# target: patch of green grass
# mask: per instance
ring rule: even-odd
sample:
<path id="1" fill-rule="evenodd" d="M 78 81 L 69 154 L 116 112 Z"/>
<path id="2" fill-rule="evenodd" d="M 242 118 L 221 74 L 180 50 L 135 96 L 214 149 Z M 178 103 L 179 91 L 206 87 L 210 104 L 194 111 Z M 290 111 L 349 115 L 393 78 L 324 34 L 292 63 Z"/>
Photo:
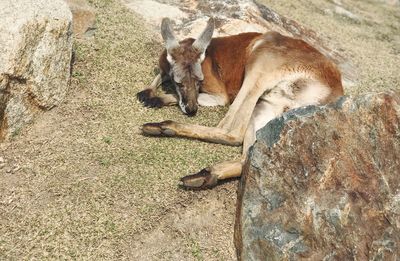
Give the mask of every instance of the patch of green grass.
<path id="1" fill-rule="evenodd" d="M 18 136 L 21 132 L 21 128 L 19 127 L 20 128 L 16 128 L 11 134 L 11 139 L 12 139 Z"/>
<path id="2" fill-rule="evenodd" d="M 110 166 L 110 159 L 108 159 L 102 158 L 104 159 L 100 159 L 99 162 L 102 166 Z"/>
<path id="3" fill-rule="evenodd" d="M 84 74 L 81 72 L 77 71 L 73 71 L 72 76 L 72 77 L 80 79 L 80 78 L 84 77 Z"/>
<path id="4" fill-rule="evenodd" d="M 101 139 L 107 144 L 111 144 L 112 140 L 111 137 L 107 136 L 106 136 Z"/>
<path id="5" fill-rule="evenodd" d="M 191 251 L 192 255 L 195 259 L 201 261 L 199 260 L 204 260 L 203 256 L 202 251 L 198 242 L 193 239 L 191 241 Z"/>

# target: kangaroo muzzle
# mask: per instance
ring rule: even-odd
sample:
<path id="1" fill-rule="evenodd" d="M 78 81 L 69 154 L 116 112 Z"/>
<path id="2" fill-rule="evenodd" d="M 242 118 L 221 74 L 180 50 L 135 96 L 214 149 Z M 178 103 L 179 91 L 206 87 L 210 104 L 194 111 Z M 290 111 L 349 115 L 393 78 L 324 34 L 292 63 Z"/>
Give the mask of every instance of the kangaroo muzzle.
<path id="1" fill-rule="evenodd" d="M 179 105 L 181 109 L 186 115 L 191 116 L 195 116 L 198 110 L 198 104 L 197 100 L 198 96 L 198 91 L 194 82 L 189 82 L 191 83 L 184 83 L 181 87 L 177 87 L 176 89 L 179 97 Z"/>
<path id="2" fill-rule="evenodd" d="M 196 104 L 194 105 L 186 105 L 185 108 L 186 114 L 190 117 L 191 117 L 195 116 L 198 110 L 198 105 Z"/>

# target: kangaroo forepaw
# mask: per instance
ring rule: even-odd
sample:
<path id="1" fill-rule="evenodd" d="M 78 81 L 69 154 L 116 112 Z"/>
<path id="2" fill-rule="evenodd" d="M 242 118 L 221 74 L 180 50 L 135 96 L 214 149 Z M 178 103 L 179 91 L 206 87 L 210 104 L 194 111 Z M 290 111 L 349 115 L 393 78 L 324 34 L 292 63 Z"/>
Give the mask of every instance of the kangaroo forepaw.
<path id="1" fill-rule="evenodd" d="M 146 89 L 142 91 L 141 91 L 136 94 L 137 98 L 140 102 L 143 102 L 148 99 L 151 98 L 152 94 L 152 90 L 150 89 Z"/>
<path id="2" fill-rule="evenodd" d="M 141 129 L 143 134 L 153 136 L 173 136 L 175 135 L 175 131 L 168 127 L 170 126 L 174 123 L 171 121 L 163 121 L 165 122 L 153 123 L 147 123 L 143 125 L 142 125 Z"/>
<path id="3" fill-rule="evenodd" d="M 204 168 L 206 169 L 203 169 L 199 172 L 195 174 L 186 176 L 182 178 L 181 179 L 182 182 L 184 187 L 191 189 L 206 189 L 211 188 L 217 185 L 218 181 L 218 179 L 216 175 L 211 174 L 211 172 L 208 168 Z"/>
<path id="4" fill-rule="evenodd" d="M 160 108 L 164 106 L 164 102 L 163 101 L 160 97 L 154 96 L 153 95 L 153 90 L 149 89 L 147 89 L 137 93 L 137 99 L 145 105 L 143 106 L 154 108 Z"/>
<path id="5" fill-rule="evenodd" d="M 160 108 L 164 106 L 164 104 L 161 98 L 157 97 L 153 97 L 149 99 L 148 99 L 143 102 L 144 104 L 144 106 L 152 108 Z"/>

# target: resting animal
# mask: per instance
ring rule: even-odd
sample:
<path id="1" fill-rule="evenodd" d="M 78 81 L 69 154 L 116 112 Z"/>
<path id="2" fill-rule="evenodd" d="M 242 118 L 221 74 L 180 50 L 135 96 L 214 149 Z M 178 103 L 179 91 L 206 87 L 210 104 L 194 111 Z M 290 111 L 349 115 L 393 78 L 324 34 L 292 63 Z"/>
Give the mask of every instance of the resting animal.
<path id="1" fill-rule="evenodd" d="M 142 132 L 147 135 L 194 138 L 205 141 L 235 146 L 243 146 L 242 158 L 236 160 L 221 162 L 203 169 L 199 172 L 182 178 L 183 185 L 190 188 L 202 189 L 215 186 L 219 180 L 240 176 L 249 148 L 256 141 L 256 131 L 265 126 L 268 122 L 286 111 L 306 105 L 322 105 L 333 101 L 343 95 L 341 75 L 335 64 L 314 48 L 302 40 L 284 36 L 276 32 L 258 33 L 244 33 L 232 36 L 213 38 L 214 22 L 212 18 L 208 21 L 206 28 L 197 39 L 188 38 L 178 42 L 173 32 L 168 18 L 163 18 L 160 32 L 165 42 L 165 49 L 159 59 L 160 73 L 146 89 L 138 93 L 138 99 L 147 106 L 158 107 L 174 104 L 178 104 L 183 113 L 192 116 L 196 115 L 199 106 L 230 106 L 228 112 L 216 127 L 210 127 L 166 121 L 157 123 L 147 123 L 142 126 Z M 171 81 L 175 87 L 176 94 L 157 93 L 156 90 L 163 81 Z"/>

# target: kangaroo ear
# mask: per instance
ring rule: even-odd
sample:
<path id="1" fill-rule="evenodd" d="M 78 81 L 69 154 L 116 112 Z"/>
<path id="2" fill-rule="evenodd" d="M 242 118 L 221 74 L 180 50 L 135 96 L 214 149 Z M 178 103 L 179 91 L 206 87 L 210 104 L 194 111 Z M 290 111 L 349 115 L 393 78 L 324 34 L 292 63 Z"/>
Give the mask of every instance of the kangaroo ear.
<path id="1" fill-rule="evenodd" d="M 171 26 L 171 22 L 169 18 L 163 18 L 161 26 L 161 34 L 165 42 L 165 46 L 169 54 L 173 49 L 179 47 L 179 44 L 172 30 Z"/>
<path id="2" fill-rule="evenodd" d="M 207 25 L 205 29 L 198 38 L 193 44 L 192 46 L 199 51 L 199 52 L 204 53 L 208 46 L 212 38 L 212 37 L 214 30 L 214 19 L 212 18 L 210 18 L 207 23 Z"/>

